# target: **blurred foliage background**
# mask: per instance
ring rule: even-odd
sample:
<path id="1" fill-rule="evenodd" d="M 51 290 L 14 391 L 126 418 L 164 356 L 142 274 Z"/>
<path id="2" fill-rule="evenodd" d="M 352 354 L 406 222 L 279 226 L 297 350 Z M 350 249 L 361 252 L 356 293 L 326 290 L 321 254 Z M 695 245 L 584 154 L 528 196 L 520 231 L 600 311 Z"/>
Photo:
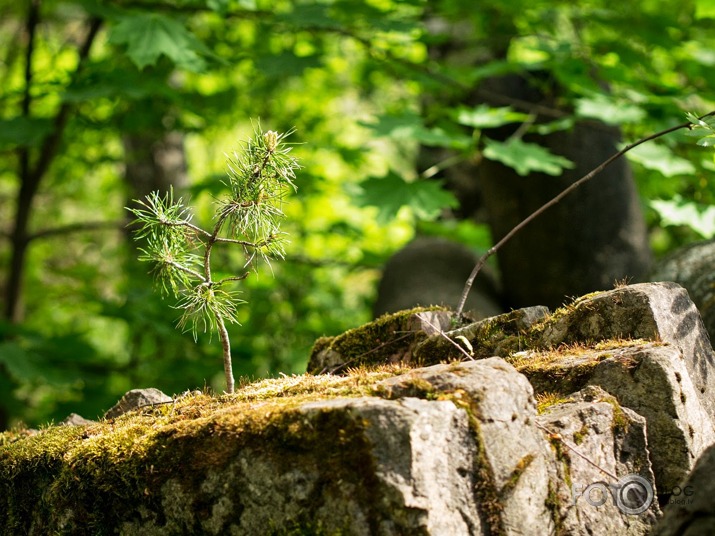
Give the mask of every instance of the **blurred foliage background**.
<path id="1" fill-rule="evenodd" d="M 559 98 L 569 111 L 550 126 L 565 129 L 577 118 L 595 118 L 621 128 L 625 143 L 685 121 L 685 112 L 706 113 L 715 108 L 715 9 L 709 0 L 560 1 L 363 0 L 117 0 L 0 0 L 0 257 L 3 315 L 0 325 L 0 429 L 19 421 L 34 425 L 75 412 L 94 419 L 130 388 L 153 386 L 171 394 L 206 385 L 221 389 L 222 378 L 219 340 L 182 334 L 173 327 L 178 313 L 154 291 L 146 266 L 138 265 L 124 207 L 154 189 L 179 188 L 197 208 L 197 221 L 210 219 L 212 199 L 222 193 L 226 156 L 252 133 L 254 120 L 267 130 L 297 129 L 291 138 L 302 168 L 298 174 L 299 190 L 287 206 L 288 257 L 243 282 L 242 326 L 230 328 L 236 374 L 251 378 L 303 372 L 313 339 L 367 322 L 382 263 L 417 232 L 450 236 L 478 250 L 491 246 L 486 223 L 451 218 L 457 199 L 431 176 L 455 162 L 491 157 L 519 169 L 560 173 L 564 163 L 550 154 L 481 139 L 480 129 L 521 121 L 529 129 L 535 113 L 514 102 L 498 107 L 462 105 L 459 98 L 482 79 L 495 74 L 547 71 L 565 88 Z M 679 132 L 630 152 L 656 255 L 715 232 L 713 153 Z M 441 63 L 431 51 L 457 41 L 465 61 Z M 418 157 L 422 146 L 451 149 L 451 158 L 425 165 Z"/>

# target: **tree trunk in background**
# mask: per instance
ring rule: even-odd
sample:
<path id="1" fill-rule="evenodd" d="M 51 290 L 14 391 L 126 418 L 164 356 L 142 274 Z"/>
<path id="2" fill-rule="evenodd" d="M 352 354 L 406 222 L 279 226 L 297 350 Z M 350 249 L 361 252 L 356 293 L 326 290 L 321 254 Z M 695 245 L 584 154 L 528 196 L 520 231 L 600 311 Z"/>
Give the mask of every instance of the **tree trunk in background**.
<path id="1" fill-rule="evenodd" d="M 184 134 L 180 132 L 163 132 L 158 129 L 145 129 L 140 132 L 135 131 L 125 134 L 122 138 L 125 151 L 125 166 L 124 179 L 128 187 L 128 198 L 125 206 L 136 207 L 136 200 L 141 200 L 154 191 L 159 191 L 162 196 L 172 188 L 179 189 L 185 187 L 188 181 L 186 158 L 184 148 Z M 160 359 L 166 350 L 155 330 L 151 329 L 146 325 L 132 326 L 132 331 L 129 341 L 129 353 L 131 361 L 127 370 L 129 379 L 133 383 L 141 382 L 141 367 L 144 347 L 147 339 L 151 339 L 157 351 L 152 360 Z M 137 249 L 143 245 L 135 241 L 128 227 L 126 237 L 130 245 L 130 253 L 125 261 L 125 268 L 135 288 L 143 289 L 139 296 L 144 292 L 150 292 L 146 275 L 148 267 L 137 260 Z M 130 294 L 130 300 L 137 299 L 134 295 Z"/>
<path id="2" fill-rule="evenodd" d="M 131 133 L 123 136 L 123 143 L 125 151 L 125 172 L 124 177 L 131 190 L 127 206 L 134 206 L 134 199 L 142 199 L 153 191 L 167 192 L 171 187 L 182 188 L 187 184 L 187 168 L 184 147 L 184 135 L 179 132 L 172 132 L 164 133 L 152 131 L 148 133 Z"/>
<path id="3" fill-rule="evenodd" d="M 497 253 L 506 305 L 515 308 L 532 305 L 558 306 L 568 297 L 611 288 L 616 280 L 628 279 L 640 280 L 649 270 L 650 254 L 645 223 L 627 161 L 621 159 L 547 211 L 518 233 Z M 524 177 L 518 176 L 513 170 L 495 162 L 484 161 L 477 170 L 492 232 L 495 242 L 542 205 L 616 152 L 614 141 L 618 139 L 617 131 L 608 132 L 578 125 L 571 131 L 551 135 L 540 143 L 576 163 L 576 168 L 556 177 L 534 174 Z"/>
<path id="4" fill-rule="evenodd" d="M 628 161 L 621 158 L 540 216 L 512 238 L 497 254 L 501 273 L 505 305 L 516 308 L 533 305 L 559 306 L 568 297 L 611 288 L 616 280 L 629 279 L 640 280 L 648 273 L 651 259 L 646 226 Z M 512 169 L 490 160 L 482 160 L 476 171 L 494 240 L 499 240 L 521 221 L 570 185 L 617 152 L 621 134 L 618 129 L 596 122 L 581 122 L 571 129 L 533 138 L 525 137 L 525 141 L 537 142 L 554 153 L 569 158 L 576 166 L 557 177 L 536 173 L 521 177 Z M 552 102 L 538 102 L 540 95 L 532 89 L 520 77 L 508 76 L 489 80 L 483 86 L 491 93 L 551 106 Z M 491 139 L 506 140 L 516 127 L 505 127 L 484 133 Z"/>
<path id="5" fill-rule="evenodd" d="M 646 226 L 628 162 L 622 158 L 543 214 L 514 236 L 497 254 L 501 277 L 502 303 L 507 309 L 534 305 L 559 306 L 569 297 L 612 287 L 615 281 L 630 278 L 637 280 L 647 275 L 651 259 Z M 523 177 L 502 164 L 484 159 L 477 164 L 468 162 L 449 168 L 439 176 L 456 195 L 461 204 L 456 216 L 489 223 L 494 243 L 542 205 L 616 152 L 620 137 L 619 130 L 594 121 L 584 121 L 569 129 L 546 136 L 525 136 L 523 140 L 537 143 L 574 162 L 576 167 L 556 177 L 536 173 Z M 430 57 L 444 65 L 458 68 L 475 67 L 506 56 L 511 37 L 517 35 L 510 18 L 498 9 L 490 12 L 491 27 L 476 29 L 467 17 L 454 21 L 432 19 L 426 24 L 440 36 L 430 50 Z M 560 90 L 548 72 L 530 71 L 523 76 L 511 75 L 490 78 L 458 95 L 431 95 L 431 99 L 472 106 L 484 103 L 494 106 L 507 106 L 534 114 L 538 123 L 569 115 L 568 110 L 558 109 Z M 519 124 L 482 132 L 487 138 L 503 141 L 515 132 Z M 427 150 L 422 162 L 443 160 L 446 155 Z M 498 36 L 496 44 L 485 38 L 480 32 Z M 429 117 L 430 100 L 425 101 L 425 115 Z"/>

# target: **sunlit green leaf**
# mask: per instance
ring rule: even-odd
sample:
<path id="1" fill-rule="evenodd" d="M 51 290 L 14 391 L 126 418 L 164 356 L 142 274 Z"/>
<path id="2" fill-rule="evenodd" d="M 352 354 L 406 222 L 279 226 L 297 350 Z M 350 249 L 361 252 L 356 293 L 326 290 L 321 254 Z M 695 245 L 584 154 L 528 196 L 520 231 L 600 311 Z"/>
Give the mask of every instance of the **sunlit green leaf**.
<path id="1" fill-rule="evenodd" d="M 618 125 L 628 123 L 636 123 L 641 121 L 646 117 L 646 112 L 640 107 L 634 104 L 619 102 L 609 99 L 603 96 L 595 96 L 591 98 L 582 98 L 576 100 L 576 114 L 581 117 L 597 119 L 607 124 L 614 125 Z"/>
<path id="2" fill-rule="evenodd" d="M 715 3 L 712 2 L 712 0 L 696 0 L 695 5 L 695 15 L 696 19 L 711 18 L 715 18 Z"/>
<path id="3" fill-rule="evenodd" d="M 119 45 L 125 45 L 127 54 L 140 70 L 149 65 L 155 65 L 162 54 L 170 59 L 180 67 L 192 71 L 199 72 L 205 69 L 206 63 L 203 57 L 208 54 L 206 47 L 179 21 L 168 16 L 157 13 L 138 13 L 124 16 L 113 28 L 110 35 L 110 42 Z"/>
<path id="4" fill-rule="evenodd" d="M 695 172 L 695 168 L 691 162 L 677 156 L 667 147 L 663 145 L 654 143 L 647 143 L 638 146 L 626 153 L 628 158 L 648 169 L 658 171 L 667 177 L 691 174 Z"/>
<path id="5" fill-rule="evenodd" d="M 375 123 L 361 123 L 371 129 L 379 136 L 388 136 L 393 139 L 403 141 L 414 141 L 427 146 L 451 148 L 464 150 L 471 146 L 472 138 L 459 132 L 449 132 L 440 127 L 430 128 L 424 126 L 422 118 L 416 114 L 410 113 L 399 115 L 381 115 Z"/>
<path id="6" fill-rule="evenodd" d="M 361 206 L 374 206 L 378 208 L 378 221 L 384 224 L 393 219 L 402 207 L 409 207 L 419 219 L 430 220 L 435 219 L 444 208 L 457 206 L 457 200 L 451 193 L 444 190 L 439 182 L 434 180 L 428 180 L 408 182 L 395 173 L 390 172 L 386 177 L 373 177 L 360 184 L 361 192 L 356 198 L 356 202 Z"/>
<path id="7" fill-rule="evenodd" d="M 533 172 L 540 172 L 555 176 L 560 175 L 564 169 L 570 169 L 575 166 L 570 160 L 554 154 L 537 144 L 524 142 L 519 139 L 513 139 L 503 142 L 486 139 L 486 146 L 483 153 L 485 158 L 499 162 L 514 169 L 520 175 L 525 176 Z"/>
<path id="8" fill-rule="evenodd" d="M 675 196 L 673 200 L 652 200 L 649 204 L 660 216 L 662 224 L 667 226 L 672 225 L 683 225 L 689 227 L 705 238 L 710 238 L 715 236 L 715 206 L 709 206 L 699 205 L 693 202 L 684 200 L 681 196 Z"/>
<path id="9" fill-rule="evenodd" d="M 498 127 L 507 124 L 518 122 L 522 122 L 528 119 L 530 115 L 514 111 L 509 107 L 494 108 L 483 104 L 473 108 L 459 107 L 453 113 L 456 121 L 460 124 L 479 129 Z"/>

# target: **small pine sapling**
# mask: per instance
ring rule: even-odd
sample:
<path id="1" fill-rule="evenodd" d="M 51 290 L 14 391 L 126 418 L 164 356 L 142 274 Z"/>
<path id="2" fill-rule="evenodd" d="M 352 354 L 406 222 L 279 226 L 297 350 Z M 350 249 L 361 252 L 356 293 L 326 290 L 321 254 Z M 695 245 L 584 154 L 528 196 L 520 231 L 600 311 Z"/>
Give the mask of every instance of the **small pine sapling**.
<path id="1" fill-rule="evenodd" d="M 172 189 L 163 197 L 155 191 L 142 200 L 137 200 L 139 208 L 126 208 L 136 216 L 135 239 L 145 242 L 139 260 L 153 263 L 153 273 L 163 294 L 173 294 L 179 301 L 177 307 L 182 313 L 177 325 L 185 331 L 192 330 L 195 341 L 198 331 L 217 331 L 222 344 L 226 389 L 231 394 L 234 390 L 230 343 L 226 322 L 238 323 L 237 305 L 245 302 L 238 297 L 239 292 L 234 288 L 235 282 L 246 278 L 259 259 L 267 261 L 284 256 L 284 234 L 279 227 L 285 217 L 281 207 L 289 189 L 295 189 L 295 172 L 299 167 L 284 139 L 292 132 L 281 134 L 271 131 L 263 132 L 257 127 L 254 137 L 245 142 L 241 152 L 228 157 L 227 187 L 230 194 L 218 201 L 212 231 L 207 231 L 191 222 L 192 214 L 181 198 L 175 201 Z M 240 274 L 216 279 L 212 273 L 211 253 L 217 243 L 242 247 L 245 261 Z"/>

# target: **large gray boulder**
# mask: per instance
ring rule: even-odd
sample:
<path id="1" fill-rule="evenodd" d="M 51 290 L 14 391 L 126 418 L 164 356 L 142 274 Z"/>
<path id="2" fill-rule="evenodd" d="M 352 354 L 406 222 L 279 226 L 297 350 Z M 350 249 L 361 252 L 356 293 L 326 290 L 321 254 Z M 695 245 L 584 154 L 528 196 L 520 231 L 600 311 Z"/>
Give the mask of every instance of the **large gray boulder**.
<path id="1" fill-rule="evenodd" d="M 601 389 L 591 386 L 571 395 L 567 401 L 553 405 L 535 419 L 539 427 L 549 432 L 552 445 L 557 455 L 554 460 L 558 477 L 553 493 L 556 498 L 558 533 L 576 535 L 590 535 L 594 529 L 603 534 L 647 534 L 660 512 L 655 496 L 655 482 L 649 458 L 645 419 L 629 409 L 621 407 L 613 397 Z"/>
<path id="2" fill-rule="evenodd" d="M 384 391 L 386 396 L 395 397 L 415 395 L 438 397 L 440 393 L 451 395 L 455 403 L 468 409 L 471 416 L 479 454 L 476 483 L 481 514 L 490 520 L 489 527 L 497 532 L 503 531 L 536 536 L 555 527 L 548 504 L 550 473 L 553 463 L 553 455 L 541 431 L 534 426 L 536 410 L 532 389 L 527 379 L 502 359 L 495 357 L 476 361 L 449 365 L 437 365 L 416 370 L 379 383 L 377 388 Z"/>
<path id="3" fill-rule="evenodd" d="M 188 485 L 183 478 L 170 478 L 160 488 L 161 502 L 146 508 L 140 520 L 127 515 L 119 534 L 176 534 L 189 527 L 204 534 L 265 534 L 310 533 L 358 535 L 441 534 L 480 534 L 484 533 L 474 492 L 476 451 L 467 413 L 448 401 L 429 402 L 413 398 L 389 401 L 378 398 L 341 398 L 304 404 L 291 417 L 285 441 L 253 442 L 242 449 L 224 466 L 197 473 L 198 487 Z M 206 504 L 210 515 L 196 515 L 199 504 Z"/>
<path id="4" fill-rule="evenodd" d="M 664 495 L 681 481 L 689 473 L 698 457 L 710 444 L 715 443 L 715 430 L 712 419 L 692 381 L 679 351 L 674 347 L 658 343 L 638 344 L 623 343 L 600 349 L 566 349 L 557 353 L 525 353 L 515 358 L 510 358 L 518 370 L 527 376 L 537 393 L 546 393 L 556 390 L 564 395 L 587 386 L 598 386 L 617 399 L 620 405 L 633 411 L 644 418 L 647 423 L 648 449 L 660 495 Z"/>
<path id="5" fill-rule="evenodd" d="M 611 339 L 642 339 L 667 343 L 676 349 L 685 366 L 701 403 L 711 417 L 715 419 L 715 355 L 698 310 L 690 299 L 686 290 L 675 282 L 638 284 L 582 297 L 555 315 L 552 320 L 544 325 L 535 345 L 553 347 L 563 344 L 590 343 Z"/>
<path id="6" fill-rule="evenodd" d="M 392 256 L 385 265 L 378 288 L 376 301 L 373 308 L 374 317 L 415 307 L 437 305 L 456 308 L 466 281 L 478 260 L 478 255 L 463 245 L 443 238 L 433 237 L 418 237 Z M 499 305 L 494 279 L 486 268 L 476 281 L 465 307 L 475 318 L 484 318 L 500 314 L 504 309 Z"/>
<path id="7" fill-rule="evenodd" d="M 715 430 L 713 426 L 713 416 L 703 402 L 703 398 L 693 384 L 681 353 L 672 346 L 658 346 L 625 350 L 617 357 L 607 358 L 594 367 L 589 383 L 600 386 L 616 397 L 621 405 L 633 410 L 645 418 L 648 424 L 649 449 L 659 489 L 664 496 L 678 485 L 693 467 L 698 457 L 707 447 L 715 442 Z"/>

